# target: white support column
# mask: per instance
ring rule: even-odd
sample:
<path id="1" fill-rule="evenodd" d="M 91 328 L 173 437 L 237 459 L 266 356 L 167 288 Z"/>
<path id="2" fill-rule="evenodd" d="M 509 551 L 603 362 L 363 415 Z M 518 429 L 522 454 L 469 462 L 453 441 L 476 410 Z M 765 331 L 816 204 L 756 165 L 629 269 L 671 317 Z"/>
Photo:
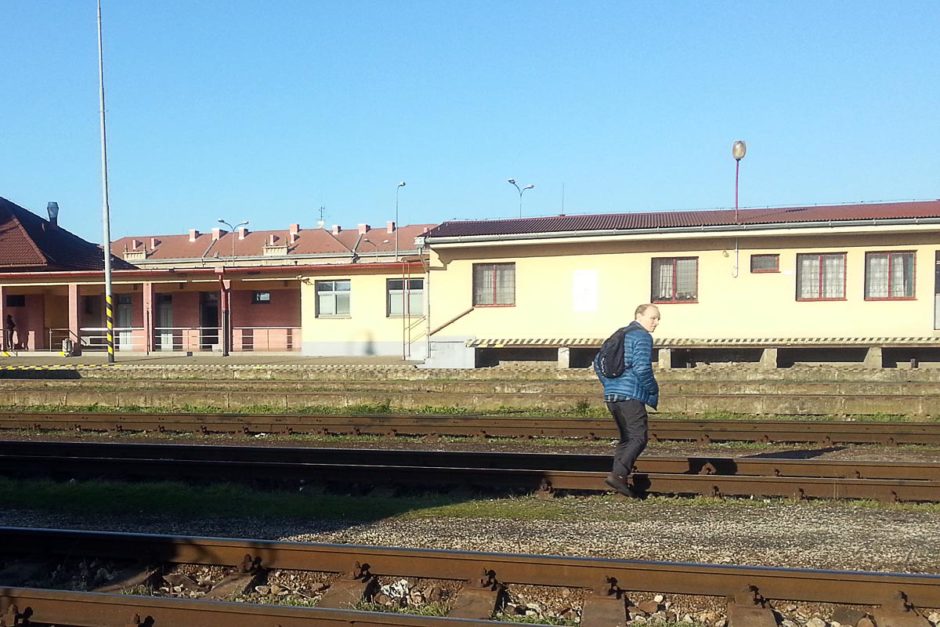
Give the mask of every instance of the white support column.
<path id="1" fill-rule="evenodd" d="M 762 354 L 760 361 L 760 368 L 774 369 L 778 368 L 778 348 L 764 348 Z"/>
<path id="2" fill-rule="evenodd" d="M 660 369 L 672 369 L 672 362 L 671 349 L 667 348 L 658 348 L 658 354 L 657 367 Z"/>

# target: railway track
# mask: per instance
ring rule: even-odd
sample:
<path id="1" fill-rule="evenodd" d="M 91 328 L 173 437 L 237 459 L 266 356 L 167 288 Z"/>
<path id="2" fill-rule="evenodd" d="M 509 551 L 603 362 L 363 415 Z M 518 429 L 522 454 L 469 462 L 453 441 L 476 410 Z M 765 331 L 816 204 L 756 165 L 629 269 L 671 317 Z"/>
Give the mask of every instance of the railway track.
<path id="1" fill-rule="evenodd" d="M 779 601 L 828 603 L 867 607 L 877 625 L 929 625 L 924 617 L 930 608 L 940 607 L 940 575 L 772 568 L 495 553 L 481 553 L 327 544 L 307 544 L 248 540 L 0 527 L 0 555 L 5 567 L 0 574 L 0 625 L 44 624 L 96 626 L 224 625 L 228 627 L 336 625 L 490 625 L 507 591 L 518 585 L 576 589 L 584 592 L 580 612 L 582 627 L 608 627 L 625 624 L 632 607 L 631 599 L 642 593 L 678 594 L 728 598 L 727 614 L 731 625 L 774 625 L 773 604 Z M 456 595 L 447 603 L 447 616 L 421 616 L 367 612 L 348 608 L 373 596 L 382 577 L 457 581 Z M 311 608 L 302 608 L 229 602 L 235 590 L 249 588 L 274 570 L 313 571 L 332 575 Z M 94 591 L 73 591 L 31 587 L 29 574 L 43 567 L 60 569 L 64 559 L 92 561 L 117 560 L 123 563 L 114 580 Z M 185 563 L 227 568 L 226 575 L 205 585 L 202 599 L 185 599 L 120 593 L 127 589 L 150 589 L 174 567 Z"/>
<path id="2" fill-rule="evenodd" d="M 618 437 L 611 419 L 466 415 L 457 416 L 445 415 L 322 415 L 186 413 L 4 412 L 0 414 L 0 430 L 207 433 L 355 435 L 559 438 L 601 439 Z M 837 444 L 940 445 L 940 422 L 813 421 L 797 420 L 688 420 L 652 418 L 649 423 L 651 440 L 667 441 L 796 443 Z"/>
<path id="3" fill-rule="evenodd" d="M 403 485 L 437 489 L 459 487 L 502 490 L 599 492 L 608 490 L 603 481 L 611 464 L 609 456 L 564 454 L 422 451 L 185 445 L 9 441 L 0 443 L 0 472 L 10 476 L 42 476 L 95 478 L 146 479 L 277 481 L 290 484 L 361 485 Z M 647 494 L 872 499 L 888 502 L 940 502 L 940 465 L 914 462 L 880 462 L 732 457 L 665 457 L 641 456 L 631 480 L 637 489 Z"/>

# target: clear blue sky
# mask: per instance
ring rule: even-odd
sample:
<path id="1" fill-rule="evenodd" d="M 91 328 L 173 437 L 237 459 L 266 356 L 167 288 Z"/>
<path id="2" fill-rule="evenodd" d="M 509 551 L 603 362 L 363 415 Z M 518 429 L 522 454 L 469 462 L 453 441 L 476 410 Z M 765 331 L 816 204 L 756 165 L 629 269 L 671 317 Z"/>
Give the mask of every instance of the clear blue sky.
<path id="1" fill-rule="evenodd" d="M 209 230 L 220 216 L 232 222 L 249 219 L 254 229 L 314 226 L 322 203 L 327 224 L 381 224 L 394 217 L 396 184 L 407 181 L 399 196 L 401 223 L 517 216 L 519 196 L 506 178 L 537 185 L 523 196 L 526 216 L 559 214 L 576 213 L 677 210 L 734 207 L 733 140 L 746 139 L 749 151 L 741 166 L 741 207 L 940 198 L 940 2 L 733 2 L 525 1 L 103 0 L 112 236 L 181 233 L 190 228 Z M 63 226 L 94 242 L 102 239 L 96 16 L 95 0 L 0 0 L 0 195 L 44 215 L 47 200 L 59 202 Z"/>

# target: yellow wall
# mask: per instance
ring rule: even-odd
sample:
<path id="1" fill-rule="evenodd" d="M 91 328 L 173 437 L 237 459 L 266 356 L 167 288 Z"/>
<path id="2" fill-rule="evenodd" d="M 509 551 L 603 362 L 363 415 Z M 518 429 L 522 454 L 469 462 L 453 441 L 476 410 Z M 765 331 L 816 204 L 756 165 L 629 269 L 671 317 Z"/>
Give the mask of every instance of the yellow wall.
<path id="1" fill-rule="evenodd" d="M 402 317 L 386 317 L 386 278 L 401 278 L 401 275 L 379 274 L 373 275 L 339 274 L 333 275 L 316 275 L 304 279 L 301 283 L 301 304 L 302 338 L 305 354 L 324 354 L 323 349 L 328 346 L 334 350 L 333 354 L 400 354 L 403 330 Z M 350 280 L 350 316 L 341 318 L 317 318 L 315 281 L 345 279 Z M 416 341 L 419 335 L 423 337 L 425 328 L 423 322 L 412 333 L 412 339 Z M 423 278 L 422 274 L 412 274 L 410 278 Z"/>
<path id="2" fill-rule="evenodd" d="M 516 262 L 516 305 L 512 307 L 480 307 L 432 335 L 432 339 L 462 335 L 484 338 L 602 338 L 631 319 L 636 305 L 651 301 L 651 261 L 653 257 L 698 256 L 698 303 L 661 303 L 662 321 L 656 336 L 667 338 L 760 338 L 910 336 L 925 337 L 939 334 L 934 331 L 935 254 L 940 248 L 940 239 L 934 234 L 883 235 L 748 237 L 738 239 L 739 272 L 734 276 L 735 238 L 721 237 L 679 240 L 639 240 L 620 242 L 573 242 L 544 245 L 437 248 L 430 288 L 432 330 L 471 307 L 473 262 Z M 904 301 L 864 301 L 865 253 L 873 251 L 915 251 L 915 300 Z M 798 253 L 846 252 L 846 301 L 804 302 L 796 300 L 796 259 Z M 575 278 L 579 272 L 597 277 L 595 306 L 576 307 Z M 780 254 L 780 273 L 750 273 L 750 254 Z"/>

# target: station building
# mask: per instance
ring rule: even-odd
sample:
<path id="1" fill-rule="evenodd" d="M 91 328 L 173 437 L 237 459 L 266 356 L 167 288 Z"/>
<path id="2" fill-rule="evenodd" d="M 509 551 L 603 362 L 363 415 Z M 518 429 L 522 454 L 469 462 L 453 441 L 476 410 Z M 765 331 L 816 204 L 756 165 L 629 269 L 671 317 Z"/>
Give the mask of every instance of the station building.
<path id="1" fill-rule="evenodd" d="M 654 337 L 660 367 L 679 367 L 712 362 L 752 362 L 772 367 L 801 363 L 840 362 L 884 366 L 940 363 L 940 201 L 756 209 L 559 216 L 525 219 L 446 222 L 429 231 L 432 329 L 429 365 L 467 367 L 519 360 L 557 360 L 561 366 L 587 366 L 600 343 L 617 328 L 631 321 L 636 305 L 650 301 L 658 305 L 663 319 Z"/>
<path id="2" fill-rule="evenodd" d="M 243 227 L 232 233 L 215 227 L 205 234 L 193 228 L 186 234 L 126 237 L 112 243 L 112 271 L 115 351 L 196 353 L 201 351 L 288 352 L 309 355 L 400 355 L 408 359 L 424 359 L 427 345 L 424 288 L 426 253 L 415 248 L 415 238 L 433 225 L 412 225 L 400 228 L 391 221 L 380 229 L 362 223 L 354 230 L 316 228 L 303 230 L 298 223 L 281 230 L 251 232 Z M 102 247 L 86 242 L 58 226 L 56 217 L 43 218 L 0 198 L 0 317 L 14 315 L 18 350 L 59 350 L 65 338 L 81 351 L 106 349 Z"/>
<path id="3" fill-rule="evenodd" d="M 397 355 L 427 367 L 475 367 L 515 361 L 555 362 L 562 367 L 586 367 L 605 337 L 631 320 L 638 303 L 655 302 L 663 314 L 654 344 L 660 368 L 726 362 L 785 367 L 796 363 L 839 362 L 879 366 L 940 365 L 940 201 L 779 208 L 560 216 L 520 219 L 445 222 L 439 225 L 309 228 L 294 224 L 283 230 L 214 229 L 170 235 L 124 237 L 112 243 L 116 350 L 137 352 L 268 351 L 317 356 Z M 103 257 L 101 248 L 62 230 L 54 216 L 43 218 L 0 198 L 0 319 L 15 318 L 18 349 L 58 351 L 66 337 L 82 350 L 103 350 L 105 343 Z"/>

